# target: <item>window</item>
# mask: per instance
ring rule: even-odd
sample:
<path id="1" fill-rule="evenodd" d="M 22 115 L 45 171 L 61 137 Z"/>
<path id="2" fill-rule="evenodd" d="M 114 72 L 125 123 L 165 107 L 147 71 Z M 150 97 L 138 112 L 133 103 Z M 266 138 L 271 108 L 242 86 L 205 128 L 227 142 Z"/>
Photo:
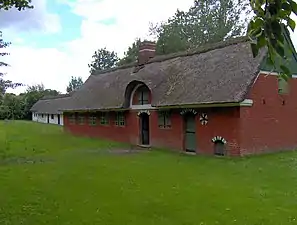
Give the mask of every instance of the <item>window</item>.
<path id="1" fill-rule="evenodd" d="M 81 115 L 79 116 L 78 117 L 78 123 L 79 125 L 83 125 L 85 122 L 85 117 Z"/>
<path id="2" fill-rule="evenodd" d="M 76 119 L 75 114 L 71 114 L 69 117 L 69 123 L 71 124 L 75 124 L 76 123 Z"/>
<path id="3" fill-rule="evenodd" d="M 123 112 L 118 112 L 116 113 L 115 124 L 117 126 L 125 126 L 125 116 Z"/>
<path id="4" fill-rule="evenodd" d="M 54 114 L 51 114 L 51 119 L 54 119 Z"/>
<path id="5" fill-rule="evenodd" d="M 94 115 L 90 115 L 89 118 L 89 125 L 91 126 L 95 126 L 97 123 L 97 117 Z"/>
<path id="6" fill-rule="evenodd" d="M 44 114 L 41 114 L 42 119 L 44 116 Z"/>
<path id="7" fill-rule="evenodd" d="M 280 77 L 279 79 L 278 77 L 278 93 L 281 94 L 288 94 L 289 90 L 289 85 L 288 81 L 287 81 L 284 79 Z"/>
<path id="8" fill-rule="evenodd" d="M 108 113 L 106 112 L 101 112 L 100 119 L 100 124 L 103 125 L 108 125 L 109 123 Z"/>
<path id="9" fill-rule="evenodd" d="M 147 87 L 144 86 L 138 89 L 138 101 L 140 105 L 150 104 L 149 103 L 149 91 Z"/>
<path id="10" fill-rule="evenodd" d="M 170 114 L 168 111 L 161 111 L 163 112 L 159 112 L 158 115 L 158 124 L 159 128 L 169 128 L 171 127 L 171 123 Z"/>

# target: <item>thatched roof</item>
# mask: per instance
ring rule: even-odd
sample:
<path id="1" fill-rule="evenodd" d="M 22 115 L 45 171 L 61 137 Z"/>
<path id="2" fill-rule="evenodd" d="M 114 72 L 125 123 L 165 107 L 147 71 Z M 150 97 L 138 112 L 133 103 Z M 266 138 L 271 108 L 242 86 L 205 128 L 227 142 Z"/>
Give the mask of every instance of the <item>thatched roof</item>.
<path id="1" fill-rule="evenodd" d="M 63 105 L 62 110 L 79 110 L 112 109 L 125 108 L 125 92 L 128 85 L 134 82 L 143 82 L 151 89 L 152 95 L 152 105 L 157 107 L 178 105 L 238 102 L 243 101 L 250 86 L 253 82 L 259 70 L 259 66 L 266 53 L 263 50 L 257 58 L 253 58 L 250 45 L 246 38 L 240 38 L 205 46 L 194 51 L 156 57 L 152 59 L 145 66 L 135 70 L 135 65 L 132 64 L 109 70 L 90 76 L 81 88 L 75 92 L 67 103 Z"/>
<path id="2" fill-rule="evenodd" d="M 61 95 L 55 96 L 45 97 L 40 100 L 33 105 L 30 111 L 38 113 L 51 114 L 56 114 L 61 113 L 60 109 L 63 108 L 64 104 L 69 101 L 70 97 L 70 95 L 68 94 L 63 94 Z"/>

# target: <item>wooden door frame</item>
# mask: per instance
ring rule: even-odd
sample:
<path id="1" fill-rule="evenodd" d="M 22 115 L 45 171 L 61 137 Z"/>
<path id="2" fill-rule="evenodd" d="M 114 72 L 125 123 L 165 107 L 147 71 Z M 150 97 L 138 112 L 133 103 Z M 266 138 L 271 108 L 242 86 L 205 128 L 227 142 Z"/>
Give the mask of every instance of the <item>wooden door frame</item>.
<path id="1" fill-rule="evenodd" d="M 142 127 L 143 121 L 142 121 L 144 113 L 147 117 L 148 121 L 148 147 L 150 144 L 150 129 L 151 131 L 150 126 L 150 115 L 148 113 L 144 112 L 143 112 L 138 115 L 139 119 L 139 133 L 138 131 L 139 139 L 139 145 L 143 145 L 143 146 L 147 144 L 143 144 L 143 129 Z"/>
<path id="2" fill-rule="evenodd" d="M 183 126 L 183 152 L 192 153 L 193 153 L 193 154 L 197 152 L 197 140 L 196 136 L 197 132 L 196 127 L 196 114 L 192 113 L 193 112 L 189 112 L 187 113 L 183 115 L 182 114 Z M 187 151 L 186 146 L 186 116 L 189 116 L 187 115 L 192 115 L 194 117 L 195 127 L 195 138 L 196 144 L 195 151 L 191 152 L 193 151 Z"/>

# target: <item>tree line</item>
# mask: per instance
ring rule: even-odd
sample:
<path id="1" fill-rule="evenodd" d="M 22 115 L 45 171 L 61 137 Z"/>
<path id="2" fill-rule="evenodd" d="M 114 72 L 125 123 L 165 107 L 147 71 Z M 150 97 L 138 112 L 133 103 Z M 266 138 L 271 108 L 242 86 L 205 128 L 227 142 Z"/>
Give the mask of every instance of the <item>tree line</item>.
<path id="1" fill-rule="evenodd" d="M 31 120 L 32 116 L 30 110 L 33 105 L 39 100 L 45 97 L 52 97 L 57 96 L 61 93 L 59 91 L 51 89 L 46 89 L 43 84 L 28 86 L 25 92 L 21 93 L 18 95 L 11 93 L 6 93 L 6 90 L 0 94 L 0 120 L 6 119 L 19 120 Z M 66 89 L 67 93 L 71 93 L 80 87 L 83 83 L 81 76 L 77 78 L 72 76 Z"/>

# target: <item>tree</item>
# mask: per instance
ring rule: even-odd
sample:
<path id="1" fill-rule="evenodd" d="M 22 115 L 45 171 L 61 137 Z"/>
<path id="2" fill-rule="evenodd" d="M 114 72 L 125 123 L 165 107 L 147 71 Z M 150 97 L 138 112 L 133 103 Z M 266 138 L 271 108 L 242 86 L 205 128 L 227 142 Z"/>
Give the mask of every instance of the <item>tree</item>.
<path id="1" fill-rule="evenodd" d="M 3 103 L 0 108 L 0 119 L 22 119 L 24 115 L 24 102 L 22 97 L 20 96 L 16 96 L 15 94 L 7 93 L 4 95 L 3 102 Z"/>
<path id="2" fill-rule="evenodd" d="M 76 90 L 82 86 L 83 84 L 82 78 L 80 77 L 73 77 L 72 75 L 70 82 L 69 80 L 69 85 L 68 85 L 66 90 L 67 92 L 68 93 L 69 93 Z"/>
<path id="3" fill-rule="evenodd" d="M 9 80 L 5 80 L 4 77 L 5 74 L 4 73 L 0 71 L 0 95 L 6 94 L 5 93 L 8 88 L 14 88 L 18 86 L 19 86 L 23 85 L 19 83 L 13 83 L 13 82 Z M 9 42 L 5 42 L 2 38 L 2 33 L 0 30 L 0 49 L 4 49 L 8 47 L 10 44 Z M 8 64 L 4 62 L 0 61 L 0 67 L 7 66 L 8 66 Z M 9 54 L 5 52 L 0 52 L 0 56 L 4 56 Z"/>
<path id="4" fill-rule="evenodd" d="M 234 0 L 200 0 L 194 2 L 194 5 L 187 11 L 177 11 L 174 16 L 170 18 L 167 22 L 150 26 L 150 32 L 158 38 L 156 48 L 157 54 L 165 54 L 182 51 L 202 45 L 206 43 L 213 43 L 221 41 L 227 38 L 239 36 L 245 32 L 245 28 L 246 20 L 240 20 L 240 15 L 242 12 L 247 10 L 247 2 L 243 2 Z"/>
<path id="5" fill-rule="evenodd" d="M 8 10 L 12 8 L 15 8 L 19 10 L 19 11 L 23 10 L 27 8 L 32 8 L 34 7 L 30 4 L 31 2 L 31 0 L 1 0 L 0 3 L 0 11 L 3 10 Z M 7 88 L 14 88 L 21 85 L 20 83 L 13 83 L 12 81 L 8 80 L 4 80 L 3 75 L 4 77 L 4 73 L 0 71 L 0 94 L 2 97 L 5 92 L 6 92 Z M 2 31 L 0 31 L 0 48 L 1 50 L 7 47 L 12 43 L 9 42 L 5 42 L 2 38 Z M 8 64 L 0 61 L 0 67 L 3 66 L 8 66 Z M 0 52 L 0 56 L 4 56 L 9 54 L 5 52 Z M 1 105 L 1 101 L 0 103 Z"/>
<path id="6" fill-rule="evenodd" d="M 46 96 L 48 97 L 51 96 L 56 96 L 60 94 L 58 91 L 50 89 L 45 89 L 44 85 L 43 84 L 39 84 L 37 85 L 29 86 L 27 89 L 25 93 L 22 93 L 18 96 L 22 98 L 24 107 L 23 108 L 23 115 L 22 119 L 31 119 L 31 114 L 30 110 L 35 103 L 42 98 Z"/>
<path id="7" fill-rule="evenodd" d="M 94 52 L 93 57 L 92 55 L 92 60 L 91 64 L 88 64 L 88 65 L 90 69 L 90 73 L 92 74 L 97 71 L 100 71 L 112 68 L 116 66 L 119 59 L 118 60 L 117 54 L 113 51 L 109 51 L 105 48 L 101 48 Z"/>
<path id="8" fill-rule="evenodd" d="M 250 4 L 255 15 L 249 24 L 248 29 L 248 34 L 252 42 L 251 45 L 254 57 L 258 55 L 260 49 L 264 48 L 268 48 L 268 62 L 276 67 L 276 58 L 280 58 L 284 59 L 285 53 L 284 44 L 285 40 L 283 32 L 285 28 L 285 30 L 291 29 L 294 32 L 296 24 L 291 16 L 293 12 L 297 16 L 297 3 L 292 0 L 251 0 Z M 286 80 L 292 76 L 291 71 L 284 65 L 280 65 L 281 72 L 280 76 Z"/>
<path id="9" fill-rule="evenodd" d="M 138 54 L 139 46 L 141 42 L 139 38 L 137 38 L 128 49 L 124 54 L 124 56 L 123 58 L 119 60 L 118 65 L 122 65 L 131 63 L 136 61 L 138 57 Z"/>
<path id="10" fill-rule="evenodd" d="M 12 8 L 15 8 L 19 10 L 19 11 L 23 10 L 27 8 L 33 8 L 33 6 L 31 4 L 31 0 L 1 0 L 0 3 L 0 11 L 1 9 L 6 10 L 8 10 Z"/>

